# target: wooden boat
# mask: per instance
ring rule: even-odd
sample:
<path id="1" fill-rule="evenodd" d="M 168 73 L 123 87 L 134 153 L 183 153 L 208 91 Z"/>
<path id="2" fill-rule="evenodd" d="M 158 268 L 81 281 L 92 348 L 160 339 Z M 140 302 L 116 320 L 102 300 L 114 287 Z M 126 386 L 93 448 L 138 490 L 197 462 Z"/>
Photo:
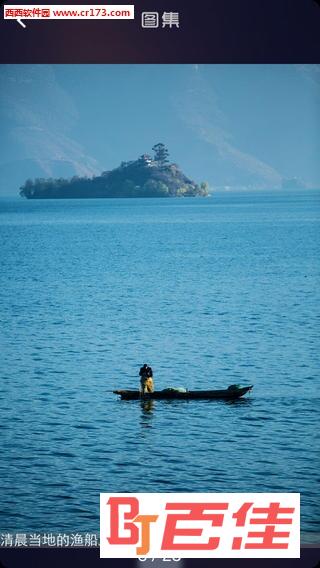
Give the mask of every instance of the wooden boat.
<path id="1" fill-rule="evenodd" d="M 155 391 L 152 393 L 147 393 L 143 395 L 137 390 L 116 390 L 112 392 L 120 396 L 122 400 L 168 400 L 173 399 L 178 400 L 201 399 L 218 399 L 229 400 L 238 399 L 253 389 L 253 385 L 248 386 L 232 385 L 226 389 L 220 390 L 209 390 L 189 391 L 187 390 L 184 392 L 178 389 L 170 388 L 159 391 Z"/>

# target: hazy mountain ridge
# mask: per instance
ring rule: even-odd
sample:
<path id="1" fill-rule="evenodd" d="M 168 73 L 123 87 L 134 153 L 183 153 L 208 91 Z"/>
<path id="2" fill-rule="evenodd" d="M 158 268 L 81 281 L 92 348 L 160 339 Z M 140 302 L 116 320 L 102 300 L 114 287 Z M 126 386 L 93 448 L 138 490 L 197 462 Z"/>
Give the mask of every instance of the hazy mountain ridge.
<path id="1" fill-rule="evenodd" d="M 317 157 L 320 147 L 317 119 L 320 115 L 319 66 L 311 65 L 252 66 L 248 65 L 222 66 L 207 65 L 173 66 L 157 65 L 89 66 L 5 65 L 1 67 L 0 111 L 2 124 L 0 170 L 0 187 L 3 194 L 17 194 L 19 186 L 29 177 L 50 177 L 95 176 L 103 170 L 115 168 L 123 156 L 137 156 L 154 142 L 155 137 L 163 140 L 170 148 L 178 163 L 195 179 L 207 179 L 211 187 L 280 188 L 285 179 L 299 179 L 304 187 L 320 187 L 320 166 Z"/>
<path id="2" fill-rule="evenodd" d="M 93 175 L 99 171 L 96 160 L 88 156 L 81 143 L 71 137 L 69 133 L 78 117 L 76 108 L 71 98 L 57 82 L 52 68 L 46 65 L 32 66 L 8 66 L 2 66 L 1 81 L 0 110 L 3 127 L 3 141 L 1 145 L 5 150 L 2 154 L 0 165 L 0 185 L 12 189 L 12 185 L 21 184 L 27 177 L 65 175 Z"/>

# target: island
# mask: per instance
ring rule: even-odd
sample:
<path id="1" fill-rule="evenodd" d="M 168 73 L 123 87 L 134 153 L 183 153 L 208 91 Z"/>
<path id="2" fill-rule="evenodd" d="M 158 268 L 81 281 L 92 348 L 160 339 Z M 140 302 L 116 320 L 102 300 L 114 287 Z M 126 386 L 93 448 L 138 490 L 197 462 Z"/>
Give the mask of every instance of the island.
<path id="1" fill-rule="evenodd" d="M 70 179 L 48 179 L 38 178 L 34 180 L 28 179 L 20 189 L 20 195 L 28 199 L 55 199 L 86 198 L 134 198 L 141 197 L 145 198 L 158 197 L 193 197 L 198 196 L 207 197 L 209 194 L 207 181 L 197 184 L 186 176 L 181 170 L 178 165 L 169 161 L 169 153 L 164 144 L 159 143 L 152 147 L 155 156 L 144 154 L 134 161 L 122 162 L 120 166 L 110 171 L 103 171 L 101 175 L 89 178 L 75 176 Z"/>

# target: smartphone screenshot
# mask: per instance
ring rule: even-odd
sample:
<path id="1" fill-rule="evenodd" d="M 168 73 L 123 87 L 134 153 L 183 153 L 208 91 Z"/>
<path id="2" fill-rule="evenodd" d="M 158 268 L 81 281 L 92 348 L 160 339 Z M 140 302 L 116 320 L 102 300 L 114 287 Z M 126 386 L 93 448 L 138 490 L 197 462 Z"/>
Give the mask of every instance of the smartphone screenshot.
<path id="1" fill-rule="evenodd" d="M 110 567 L 115 568 L 291 568 L 315 568 L 320 565 L 319 476 L 320 464 L 319 427 L 320 173 L 320 3 L 316 0 L 198 0 L 129 0 L 129 4 L 1 2 L 0 25 L 0 533 L 0 568 Z"/>

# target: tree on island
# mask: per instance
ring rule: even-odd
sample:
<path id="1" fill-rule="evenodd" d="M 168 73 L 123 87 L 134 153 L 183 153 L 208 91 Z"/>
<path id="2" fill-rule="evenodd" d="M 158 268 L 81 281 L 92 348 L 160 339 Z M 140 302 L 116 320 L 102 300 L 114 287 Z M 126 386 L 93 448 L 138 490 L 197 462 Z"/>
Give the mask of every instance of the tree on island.
<path id="1" fill-rule="evenodd" d="M 155 153 L 154 157 L 154 161 L 161 167 L 162 167 L 166 166 L 169 162 L 169 152 L 163 143 L 159 143 L 155 145 L 154 145 L 152 149 Z"/>

